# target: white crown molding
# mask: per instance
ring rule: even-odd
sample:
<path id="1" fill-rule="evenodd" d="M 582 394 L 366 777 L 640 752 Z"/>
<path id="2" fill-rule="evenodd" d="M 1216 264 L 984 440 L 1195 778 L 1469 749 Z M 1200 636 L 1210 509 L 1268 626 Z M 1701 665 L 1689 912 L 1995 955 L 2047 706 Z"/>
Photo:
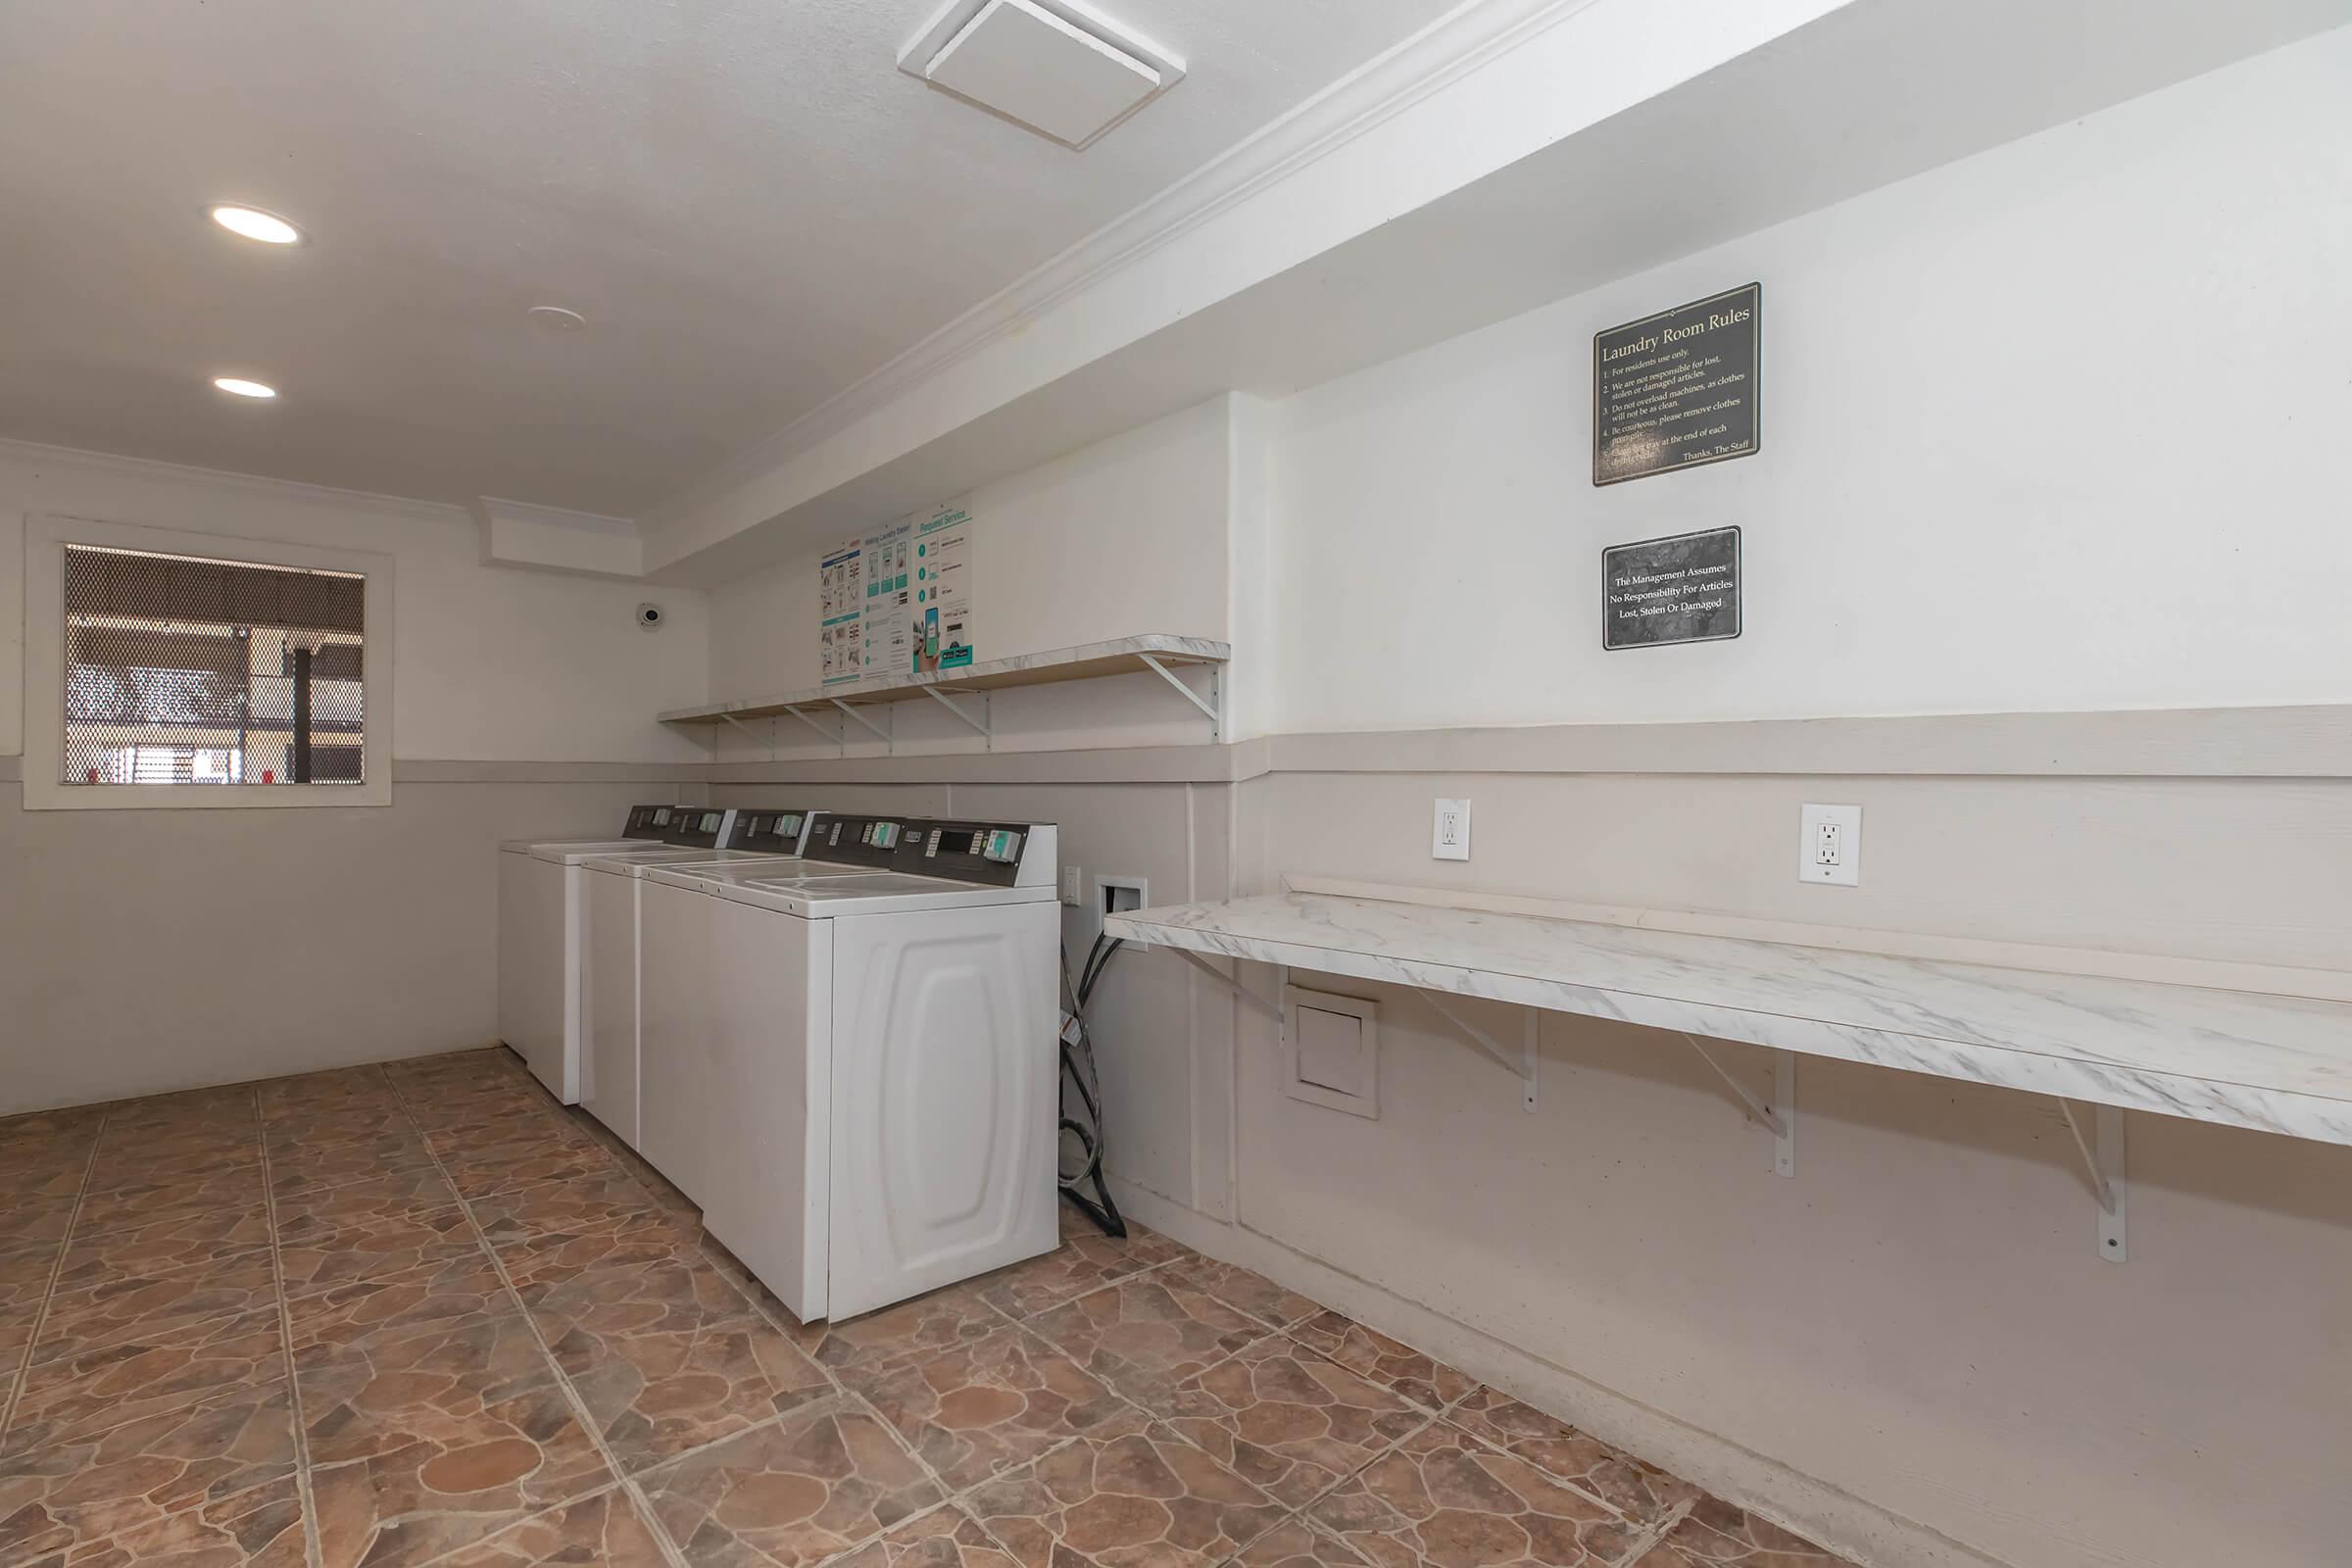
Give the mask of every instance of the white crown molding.
<path id="1" fill-rule="evenodd" d="M 0 437 L 0 459 L 67 466 L 127 479 L 197 486 L 218 492 L 262 496 L 407 517 L 466 521 L 467 510 L 457 505 L 308 483 L 155 460 Z"/>
<path id="2" fill-rule="evenodd" d="M 1510 53 L 1600 0 L 1465 0 L 1462 4 L 1171 185 L 992 295 L 874 370 L 651 510 L 646 516 L 651 531 L 842 431 L 855 421 L 990 345 L 1027 329 L 1034 318 L 1146 260 L 1158 250 L 1318 162 L 1501 56 Z"/>
<path id="3" fill-rule="evenodd" d="M 475 499 L 468 508 L 478 522 L 488 517 L 510 518 L 538 525 L 587 533 L 633 538 L 638 535 L 638 525 L 633 518 L 568 510 L 504 498 L 484 496 Z"/>

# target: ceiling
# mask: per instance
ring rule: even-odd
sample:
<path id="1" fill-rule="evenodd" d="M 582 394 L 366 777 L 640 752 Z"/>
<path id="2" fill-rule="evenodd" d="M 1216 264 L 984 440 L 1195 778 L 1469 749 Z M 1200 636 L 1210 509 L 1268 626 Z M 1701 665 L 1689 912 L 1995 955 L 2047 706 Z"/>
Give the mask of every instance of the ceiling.
<path id="1" fill-rule="evenodd" d="M 1081 155 L 928 88 L 894 63 L 938 0 L 424 0 L 383 6 L 228 0 L 122 9 L 80 0 L 10 0 L 0 23 L 0 436 L 428 499 L 493 496 L 627 516 L 684 486 L 1446 11 L 1451 0 L 1102 0 L 1105 11 L 1187 59 L 1187 79 Z M 294 218 L 313 242 L 282 251 L 228 237 L 204 218 L 214 201 L 243 202 Z M 228 399 L 207 383 L 227 373 L 279 386 L 274 404 Z M 588 331 L 557 334 L 525 318 L 542 302 L 584 313 Z"/>

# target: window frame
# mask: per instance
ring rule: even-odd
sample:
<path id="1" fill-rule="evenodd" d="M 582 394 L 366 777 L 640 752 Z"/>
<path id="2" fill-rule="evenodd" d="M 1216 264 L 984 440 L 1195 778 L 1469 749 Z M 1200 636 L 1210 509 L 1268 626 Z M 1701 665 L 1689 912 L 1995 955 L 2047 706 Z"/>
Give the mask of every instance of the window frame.
<path id="1" fill-rule="evenodd" d="M 250 809 L 391 806 L 393 558 L 387 554 L 327 548 L 49 514 L 28 516 L 24 532 L 24 760 L 21 786 L 25 809 Z M 361 681 L 365 715 L 364 782 L 221 786 L 113 784 L 98 786 L 67 784 L 61 777 L 65 739 L 66 662 L 65 557 L 68 545 L 150 552 L 265 566 L 319 569 L 364 575 L 365 655 Z"/>

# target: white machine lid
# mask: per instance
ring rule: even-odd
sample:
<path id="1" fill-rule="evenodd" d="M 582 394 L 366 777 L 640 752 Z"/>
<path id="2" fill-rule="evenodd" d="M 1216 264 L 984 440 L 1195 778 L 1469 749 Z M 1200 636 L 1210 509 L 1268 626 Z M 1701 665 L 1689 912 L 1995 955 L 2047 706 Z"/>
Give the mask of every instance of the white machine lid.
<path id="1" fill-rule="evenodd" d="M 597 856 L 576 861 L 585 869 L 617 874 L 632 874 L 648 866 L 683 864 L 708 860 L 715 854 L 732 852 L 716 852 L 703 847 L 657 845 L 638 845 L 626 852 Z M 760 856 L 771 862 L 783 858 Z"/>
<path id="2" fill-rule="evenodd" d="M 1054 902 L 1057 892 L 1051 886 L 1001 887 L 897 872 L 853 869 L 849 874 L 783 876 L 747 867 L 747 874 L 704 881 L 703 890 L 728 900 L 812 919 L 962 906 Z M 677 880 L 673 872 L 662 880 Z"/>
<path id="3" fill-rule="evenodd" d="M 658 842 L 618 839 L 591 841 L 501 841 L 501 852 L 530 855 L 542 858 L 555 858 L 567 854 L 577 857 L 600 854 L 611 854 L 659 846 Z"/>
<path id="4" fill-rule="evenodd" d="M 697 858 L 707 858 L 716 852 L 707 849 L 669 845 L 640 840 L 636 841 L 601 843 L 548 843 L 529 846 L 528 853 L 535 858 L 563 865 L 576 865 L 595 858 L 604 858 L 670 855 Z"/>

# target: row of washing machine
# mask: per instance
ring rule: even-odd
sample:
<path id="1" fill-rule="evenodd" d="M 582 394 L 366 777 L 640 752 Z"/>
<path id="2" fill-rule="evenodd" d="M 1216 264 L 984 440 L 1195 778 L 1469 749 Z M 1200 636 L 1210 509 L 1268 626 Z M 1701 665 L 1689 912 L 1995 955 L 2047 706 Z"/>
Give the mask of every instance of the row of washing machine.
<path id="1" fill-rule="evenodd" d="M 801 1319 L 847 1318 L 1054 1248 L 1059 932 L 1054 826 L 820 812 L 640 806 L 617 841 L 503 844 L 500 861 L 500 1032 L 552 1093 L 596 1116 L 703 1208 L 704 1224 Z"/>

